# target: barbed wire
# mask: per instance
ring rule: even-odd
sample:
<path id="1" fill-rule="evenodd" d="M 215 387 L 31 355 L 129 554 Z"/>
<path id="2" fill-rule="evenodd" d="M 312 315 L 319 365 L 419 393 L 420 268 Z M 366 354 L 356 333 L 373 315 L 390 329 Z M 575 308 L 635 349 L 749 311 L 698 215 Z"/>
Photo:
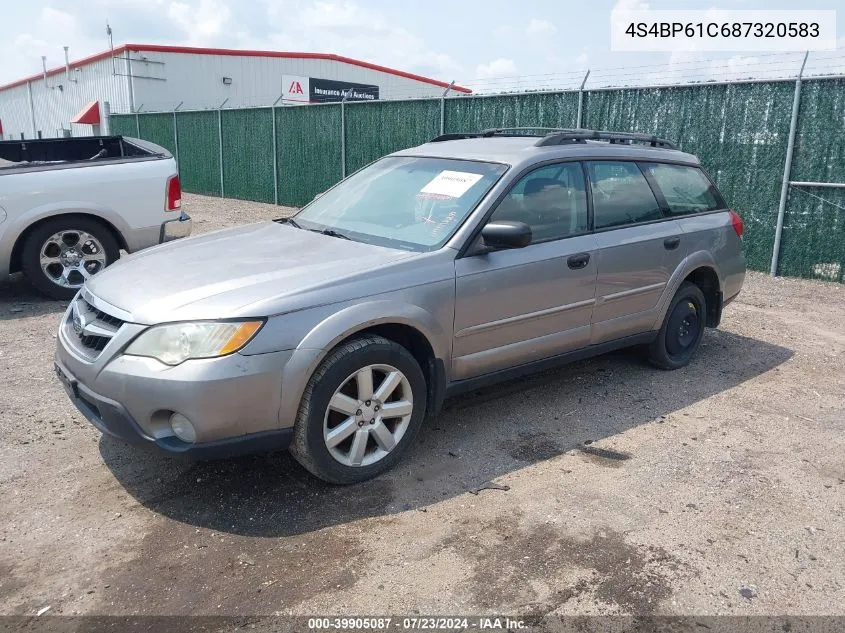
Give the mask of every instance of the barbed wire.
<path id="1" fill-rule="evenodd" d="M 628 72 L 639 69 L 650 69 L 673 68 L 695 64 L 697 68 L 703 68 L 707 69 L 722 66 L 730 66 L 738 63 L 762 65 L 788 63 L 785 59 L 774 62 L 758 62 L 756 58 L 765 57 L 793 55 L 800 61 L 800 57 L 804 53 L 796 52 L 778 52 L 770 53 L 753 54 L 745 58 L 739 55 L 729 58 L 697 59 L 654 64 L 627 66 L 619 66 L 591 69 L 591 76 L 612 71 L 621 71 Z M 587 70 L 586 66 L 582 69 L 558 73 L 554 72 L 503 76 L 488 78 L 475 78 L 458 80 L 455 82 L 461 85 L 475 84 L 514 78 L 527 78 L 556 77 L 562 75 L 576 75 L 582 78 Z M 845 59 L 845 51 L 840 53 Z"/>
<path id="2" fill-rule="evenodd" d="M 690 80 L 704 79 L 698 75 L 708 75 L 706 79 L 719 80 L 730 80 L 739 75 L 759 75 L 762 79 L 795 77 L 800 67 L 802 53 L 772 53 L 744 57 L 686 60 L 680 62 L 623 67 L 591 68 L 587 87 L 601 87 L 623 78 L 628 83 L 640 80 L 652 81 L 660 77 L 670 78 L 674 81 L 678 76 L 688 76 Z M 580 83 L 586 73 L 584 69 L 575 71 L 529 74 L 462 80 L 460 85 L 467 85 L 475 90 L 488 90 L 532 83 L 542 87 L 548 87 L 554 84 L 567 87 L 578 78 Z M 845 51 L 831 51 L 824 54 L 813 54 L 809 56 L 805 73 L 816 73 L 845 72 Z M 818 67 L 820 62 L 824 64 L 823 68 Z M 641 72 L 632 73 L 633 69 Z"/>

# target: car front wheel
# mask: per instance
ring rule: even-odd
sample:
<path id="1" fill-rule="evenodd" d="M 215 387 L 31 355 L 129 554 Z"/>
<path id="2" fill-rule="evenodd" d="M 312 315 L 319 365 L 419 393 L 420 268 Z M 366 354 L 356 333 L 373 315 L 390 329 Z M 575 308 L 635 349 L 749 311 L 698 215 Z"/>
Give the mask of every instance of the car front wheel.
<path id="1" fill-rule="evenodd" d="M 291 452 L 302 465 L 319 478 L 338 484 L 351 484 L 371 478 L 391 467 L 401 458 L 416 437 L 426 413 L 426 382 L 418 363 L 403 346 L 379 336 L 363 336 L 343 344 L 329 354 L 311 378 L 304 393 L 295 425 Z"/>

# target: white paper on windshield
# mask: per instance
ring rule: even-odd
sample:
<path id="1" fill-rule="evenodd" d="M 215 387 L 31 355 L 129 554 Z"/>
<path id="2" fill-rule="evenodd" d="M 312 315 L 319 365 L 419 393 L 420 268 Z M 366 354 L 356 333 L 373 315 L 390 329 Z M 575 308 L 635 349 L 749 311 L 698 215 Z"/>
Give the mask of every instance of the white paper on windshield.
<path id="1" fill-rule="evenodd" d="M 458 198 L 465 193 L 482 178 L 481 174 L 446 170 L 442 171 L 420 190 L 420 194 L 434 196 L 443 196 L 453 198 Z"/>

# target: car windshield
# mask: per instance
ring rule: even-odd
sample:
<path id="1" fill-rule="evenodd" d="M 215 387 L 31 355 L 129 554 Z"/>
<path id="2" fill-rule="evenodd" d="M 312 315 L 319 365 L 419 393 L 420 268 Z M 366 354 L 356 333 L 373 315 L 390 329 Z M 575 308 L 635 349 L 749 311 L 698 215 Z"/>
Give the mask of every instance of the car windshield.
<path id="1" fill-rule="evenodd" d="M 482 162 L 437 158 L 400 156 L 384 158 L 356 173 L 307 205 L 295 218 L 295 223 L 302 228 L 373 244 L 416 251 L 434 250 L 444 244 L 483 197 L 507 169 L 506 165 Z"/>

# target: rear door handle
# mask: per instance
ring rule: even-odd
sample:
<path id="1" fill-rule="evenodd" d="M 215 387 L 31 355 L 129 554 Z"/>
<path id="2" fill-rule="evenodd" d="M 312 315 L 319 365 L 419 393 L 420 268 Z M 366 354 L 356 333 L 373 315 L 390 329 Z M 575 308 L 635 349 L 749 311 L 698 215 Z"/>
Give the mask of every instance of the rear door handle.
<path id="1" fill-rule="evenodd" d="M 673 250 L 679 246 L 680 242 L 680 237 L 672 237 L 664 239 L 664 247 L 668 250 Z"/>
<path id="2" fill-rule="evenodd" d="M 590 258 L 590 253 L 580 253 L 571 256 L 567 259 L 567 263 L 569 268 L 574 269 L 581 269 L 587 266 L 589 262 Z"/>

